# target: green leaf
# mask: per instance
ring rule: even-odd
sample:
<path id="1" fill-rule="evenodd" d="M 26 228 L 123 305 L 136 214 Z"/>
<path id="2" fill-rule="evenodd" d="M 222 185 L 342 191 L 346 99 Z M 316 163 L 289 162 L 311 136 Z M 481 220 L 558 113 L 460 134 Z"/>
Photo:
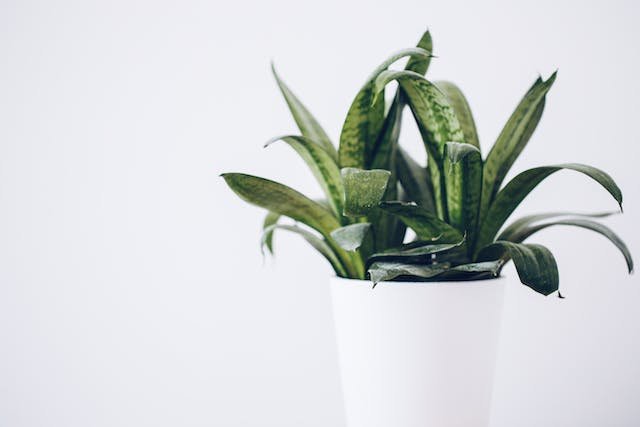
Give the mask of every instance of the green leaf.
<path id="1" fill-rule="evenodd" d="M 344 215 L 354 217 L 366 215 L 371 210 L 377 207 L 384 195 L 386 190 L 390 172 L 385 170 L 364 170 L 353 168 L 343 168 L 341 172 L 345 191 L 345 196 Z"/>
<path id="2" fill-rule="evenodd" d="M 265 148 L 276 141 L 281 140 L 285 142 L 293 148 L 302 158 L 307 164 L 313 173 L 327 197 L 336 216 L 341 217 L 343 209 L 343 198 L 344 190 L 339 169 L 334 159 L 317 143 L 309 138 L 289 135 L 275 138 L 265 144 Z"/>
<path id="3" fill-rule="evenodd" d="M 318 203 L 310 199 L 298 192 L 282 184 L 266 179 L 250 175 L 238 173 L 226 173 L 221 175 L 231 189 L 240 197 L 247 202 L 288 217 L 301 222 L 318 231 L 326 237 L 335 229 L 341 225 L 331 212 Z"/>
<path id="4" fill-rule="evenodd" d="M 405 68 L 407 70 L 413 71 L 419 74 L 423 75 L 427 72 L 432 56 L 431 55 L 427 56 L 411 56 L 409 59 Z M 417 47 L 421 48 L 431 53 L 433 52 L 433 47 L 432 38 L 428 30 L 423 33 L 421 38 L 417 44 Z"/>
<path id="5" fill-rule="evenodd" d="M 507 173 L 528 142 L 540 119 L 544 110 L 545 96 L 555 81 L 556 73 L 553 73 L 549 79 L 543 82 L 539 77 L 521 101 L 501 132 L 486 159 L 483 175 L 483 190 L 481 210 L 481 220 L 498 192 Z"/>
<path id="6" fill-rule="evenodd" d="M 537 244 L 525 244 L 502 241 L 498 241 L 482 250 L 480 256 L 480 260 L 484 260 L 484 254 L 493 254 L 496 250 L 501 251 L 505 251 L 508 255 L 513 260 L 521 282 L 535 291 L 540 293 L 546 296 L 558 290 L 559 280 L 557 265 L 552 253 L 545 247 Z"/>
<path id="7" fill-rule="evenodd" d="M 482 176 L 482 160 L 480 152 L 475 146 L 465 143 L 447 142 L 445 150 L 444 171 L 449 223 L 462 232 L 466 233 L 470 243 L 474 242 L 478 221 L 478 214 L 481 194 Z"/>
<path id="8" fill-rule="evenodd" d="M 336 149 L 324 130 L 317 121 L 307 109 L 293 93 L 276 72 L 275 67 L 272 62 L 272 72 L 289 108 L 298 127 L 303 136 L 318 142 L 331 157 L 336 161 L 338 156 Z"/>
<path id="9" fill-rule="evenodd" d="M 266 216 L 263 223 L 263 236 L 261 248 L 263 255 L 265 245 L 269 252 L 273 255 L 273 230 L 274 230 L 271 226 L 275 225 L 281 217 L 279 213 L 269 211 Z M 271 228 L 269 232 L 266 231 L 267 228 Z"/>
<path id="10" fill-rule="evenodd" d="M 374 285 L 384 281 L 389 281 L 399 277 L 403 277 L 427 279 L 436 276 L 450 268 L 448 263 L 425 265 L 408 264 L 399 262 L 375 262 L 368 269 L 369 276 Z"/>
<path id="11" fill-rule="evenodd" d="M 332 238 L 344 249 L 348 251 L 354 251 L 360 247 L 364 239 L 371 227 L 371 223 L 356 223 L 338 228 L 331 233 Z"/>
<path id="12" fill-rule="evenodd" d="M 445 142 L 464 142 L 464 135 L 453 109 L 449 104 L 445 95 L 434 85 L 415 72 L 405 70 L 401 71 L 388 70 L 380 73 L 374 82 L 374 92 L 379 95 L 390 82 L 397 81 L 405 94 L 408 103 L 413 113 L 429 154 L 435 155 L 437 160 L 442 160 Z"/>
<path id="13" fill-rule="evenodd" d="M 458 242 L 465 237 L 460 231 L 438 218 L 430 212 L 416 205 L 398 202 L 385 202 L 380 205 L 380 209 L 397 216 L 409 227 L 414 230 L 419 239 L 424 240 L 438 240 L 442 242 Z"/>
<path id="14" fill-rule="evenodd" d="M 629 250 L 620 237 L 612 230 L 603 224 L 590 220 L 577 218 L 573 218 L 533 224 L 523 227 L 516 233 L 510 236 L 510 241 L 517 242 L 521 242 L 525 240 L 533 234 L 548 227 L 557 225 L 574 226 L 584 228 L 599 233 L 609 240 L 620 250 L 624 257 L 630 274 L 633 270 L 633 260 Z"/>
<path id="15" fill-rule="evenodd" d="M 407 153 L 403 150 L 399 149 L 397 159 L 397 172 L 399 180 L 409 199 L 430 212 L 435 214 L 434 198 L 430 176 L 426 168 L 421 166 Z"/>
<path id="16" fill-rule="evenodd" d="M 496 196 L 482 224 L 478 238 L 478 244 L 479 248 L 491 242 L 506 220 L 526 196 L 544 179 L 555 172 L 565 169 L 573 170 L 584 174 L 593 179 L 604 187 L 614 198 L 622 210 L 622 193 L 611 177 L 603 171 L 587 165 L 579 164 L 562 164 L 560 165 L 538 167 L 527 170 L 519 174 L 508 183 Z"/>
<path id="17" fill-rule="evenodd" d="M 504 240 L 518 242 L 518 236 L 525 230 L 536 223 L 545 220 L 553 218 L 569 217 L 592 218 L 604 218 L 615 214 L 619 212 L 582 213 L 563 212 L 552 212 L 548 213 L 543 213 L 528 215 L 522 217 L 513 222 L 502 231 L 496 239 L 497 240 Z"/>
<path id="18" fill-rule="evenodd" d="M 378 261 L 391 262 L 400 262 L 409 264 L 421 264 L 430 263 L 431 259 L 431 255 L 447 251 L 463 244 L 464 238 L 458 242 L 450 243 L 435 243 L 432 241 L 418 241 L 403 245 L 398 248 L 394 248 L 378 253 L 374 254 L 368 258 L 365 264 L 365 268 Z"/>
<path id="19" fill-rule="evenodd" d="M 342 265 L 339 259 L 332 249 L 324 240 L 312 233 L 297 226 L 277 224 L 273 224 L 264 229 L 263 233 L 262 242 L 263 245 L 268 245 L 267 240 L 272 236 L 275 229 L 286 230 L 300 235 L 314 248 L 322 255 L 324 256 L 331 265 L 338 276 L 343 277 L 348 277 L 348 274 Z"/>
<path id="20" fill-rule="evenodd" d="M 451 82 L 445 81 L 433 82 L 446 96 L 450 104 L 453 108 L 460 124 L 464 135 L 464 142 L 465 142 L 474 146 L 480 150 L 479 140 L 475 123 L 472 113 L 466 98 L 458 86 Z"/>
<path id="21" fill-rule="evenodd" d="M 373 84 L 378 75 L 396 61 L 406 56 L 429 57 L 430 53 L 420 48 L 411 48 L 397 52 L 381 64 L 371 75 L 356 96 L 349 109 L 341 133 L 339 151 L 339 163 L 341 167 L 353 167 L 362 169 L 367 167 L 383 123 L 384 109 L 384 97 L 379 97 L 374 101 Z"/>

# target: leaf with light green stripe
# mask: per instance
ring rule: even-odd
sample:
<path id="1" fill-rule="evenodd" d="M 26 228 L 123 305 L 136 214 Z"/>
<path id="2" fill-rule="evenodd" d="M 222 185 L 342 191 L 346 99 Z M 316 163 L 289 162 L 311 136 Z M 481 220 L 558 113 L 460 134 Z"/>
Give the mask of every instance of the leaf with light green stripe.
<path id="1" fill-rule="evenodd" d="M 557 264 L 551 252 L 545 246 L 534 244 L 525 244 L 502 241 L 498 241 L 484 249 L 480 254 L 480 260 L 484 262 L 483 253 L 492 254 L 498 251 L 505 251 L 509 257 L 513 260 L 521 282 L 535 291 L 540 293 L 546 296 L 558 290 L 559 278 L 558 273 Z"/>
<path id="2" fill-rule="evenodd" d="M 318 142 L 331 157 L 336 161 L 338 157 L 336 149 L 324 130 L 313 116 L 301 102 L 293 93 L 276 72 L 275 67 L 272 62 L 272 72 L 289 108 L 296 123 L 302 135 L 313 140 Z"/>
<path id="3" fill-rule="evenodd" d="M 553 73 L 549 79 L 544 82 L 540 77 L 528 91 L 507 122 L 489 153 L 485 162 L 483 174 L 483 190 L 481 206 L 481 220 L 487 211 L 500 188 L 505 177 L 513 164 L 528 142 L 536 127 L 542 115 L 545 103 L 545 96 L 555 81 L 556 73 Z"/>
<path id="4" fill-rule="evenodd" d="M 398 202 L 385 202 L 380 205 L 380 209 L 397 216 L 409 227 L 415 231 L 419 239 L 424 240 L 431 240 L 436 239 L 440 242 L 447 243 L 458 242 L 465 236 L 460 231 L 437 217 L 423 208 L 416 205 Z"/>
<path id="5" fill-rule="evenodd" d="M 579 164 L 563 164 L 559 165 L 546 166 L 529 169 L 519 174 L 508 183 L 497 195 L 481 225 L 476 248 L 480 248 L 492 242 L 494 238 L 506 220 L 526 196 L 543 180 L 550 175 L 560 170 L 567 169 L 582 173 L 599 183 L 612 195 L 622 210 L 622 194 L 619 188 L 610 176 L 601 170 L 587 165 Z"/>
<path id="6" fill-rule="evenodd" d="M 276 229 L 286 230 L 297 234 L 304 238 L 308 243 L 322 255 L 324 256 L 331 265 L 338 276 L 343 277 L 348 277 L 347 273 L 340 261 L 329 245 L 324 240 L 312 233 L 297 226 L 277 224 L 274 224 L 263 230 L 262 245 L 268 245 L 267 241 Z"/>
<path id="7" fill-rule="evenodd" d="M 344 211 L 345 216 L 357 217 L 367 215 L 372 209 L 376 208 L 383 197 L 386 190 L 390 172 L 385 170 L 364 170 L 353 168 L 343 168 L 341 171 L 343 181 L 345 198 Z"/>
<path id="8" fill-rule="evenodd" d="M 478 213 L 480 201 L 482 180 L 482 160 L 480 152 L 475 146 L 466 143 L 448 142 L 445 148 L 444 171 L 449 223 L 465 234 L 469 242 L 474 242 L 478 221 Z"/>
<path id="9" fill-rule="evenodd" d="M 284 141 L 294 149 L 308 165 L 327 197 L 333 210 L 337 217 L 341 217 L 343 210 L 343 203 L 344 191 L 340 171 L 334 159 L 317 143 L 311 139 L 300 136 L 291 135 L 278 137 L 266 143 L 265 147 L 279 140 Z"/>
<path id="10" fill-rule="evenodd" d="M 630 274 L 633 270 L 633 260 L 629 250 L 620 237 L 608 227 L 603 224 L 590 220 L 578 218 L 568 218 L 570 219 L 557 220 L 530 225 L 522 228 L 516 233 L 511 235 L 509 240 L 518 243 L 524 241 L 533 234 L 539 231 L 552 226 L 559 225 L 572 226 L 584 228 L 598 233 L 604 236 L 616 246 L 624 256 L 628 269 Z"/>
<path id="11" fill-rule="evenodd" d="M 339 163 L 341 167 L 367 168 L 368 164 L 380 130 L 383 124 L 384 106 L 384 96 L 378 96 L 374 103 L 373 83 L 378 75 L 399 59 L 409 56 L 429 57 L 430 53 L 420 48 L 409 48 L 395 53 L 380 65 L 371 75 L 356 96 L 349 109 L 341 133 L 339 151 Z"/>
<path id="12" fill-rule="evenodd" d="M 403 150 L 399 148 L 397 160 L 397 171 L 399 180 L 409 199 L 430 212 L 435 213 L 434 201 L 430 177 L 426 168 L 421 166 L 407 153 Z"/>
<path id="13" fill-rule="evenodd" d="M 480 145 L 476 127 L 471 110 L 466 98 L 458 86 L 451 82 L 445 81 L 438 81 L 434 83 L 447 97 L 450 104 L 453 108 L 463 131 L 464 137 L 464 142 L 474 146 L 480 150 Z"/>
<path id="14" fill-rule="evenodd" d="M 333 214 L 321 205 L 287 186 L 267 179 L 240 173 L 226 173 L 221 175 L 231 189 L 241 198 L 247 202 L 301 222 L 318 231 L 326 237 L 335 229 L 340 227 L 340 224 Z"/>
<path id="15" fill-rule="evenodd" d="M 409 59 L 405 68 L 407 70 L 413 71 L 419 74 L 424 75 L 427 71 L 431 61 L 432 55 L 427 56 L 411 56 Z M 417 47 L 421 48 L 433 54 L 433 45 L 432 38 L 429 31 L 425 31 L 417 44 Z"/>

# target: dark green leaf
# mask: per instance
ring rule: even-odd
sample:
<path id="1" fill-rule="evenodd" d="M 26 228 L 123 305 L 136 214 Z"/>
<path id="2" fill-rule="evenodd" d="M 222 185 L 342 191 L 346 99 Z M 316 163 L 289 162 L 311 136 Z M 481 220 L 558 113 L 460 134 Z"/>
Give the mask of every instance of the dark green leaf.
<path id="1" fill-rule="evenodd" d="M 332 158 L 337 162 L 337 151 L 329 138 L 318 122 L 294 94 L 278 75 L 273 64 L 272 65 L 273 74 L 291 112 L 296 123 L 302 135 L 312 140 L 317 141 Z"/>
<path id="2" fill-rule="evenodd" d="M 535 244 L 526 244 L 501 241 L 497 241 L 480 252 L 479 260 L 483 261 L 486 255 L 491 256 L 497 251 L 505 251 L 509 257 L 513 260 L 521 282 L 537 292 L 546 296 L 558 290 L 559 279 L 557 265 L 555 260 L 551 252 L 543 246 Z"/>
<path id="3" fill-rule="evenodd" d="M 436 276 L 449 268 L 449 264 L 445 263 L 441 264 L 423 265 L 407 264 L 399 262 L 375 262 L 368 269 L 369 276 L 374 286 L 380 282 L 392 280 L 399 277 L 403 277 L 427 279 Z"/>
<path id="4" fill-rule="evenodd" d="M 465 143 L 447 142 L 445 150 L 444 169 L 446 194 L 449 223 L 462 232 L 466 233 L 469 242 L 474 242 L 478 221 L 478 213 L 480 201 L 482 180 L 482 160 L 480 152 L 475 146 Z"/>
<path id="5" fill-rule="evenodd" d="M 275 229 L 281 229 L 296 233 L 303 237 L 307 242 L 327 259 L 332 266 L 337 275 L 341 277 L 348 277 L 348 275 L 341 263 L 339 259 L 331 248 L 323 239 L 308 231 L 296 226 L 277 224 L 273 224 L 264 229 L 263 233 L 262 244 L 264 245 L 268 245 L 267 240 L 272 236 Z"/>
<path id="6" fill-rule="evenodd" d="M 432 241 L 418 241 L 403 245 L 400 247 L 387 250 L 383 252 L 374 254 L 366 260 L 365 268 L 378 261 L 391 262 L 400 262 L 408 264 L 431 264 L 431 255 L 450 250 L 463 244 L 465 240 L 461 239 L 459 242 L 439 244 Z"/>
<path id="7" fill-rule="evenodd" d="M 410 157 L 410 155 L 403 150 L 399 149 L 397 159 L 397 173 L 401 184 L 407 194 L 409 200 L 414 202 L 428 211 L 435 214 L 434 201 L 430 177 L 426 168 L 421 166 Z"/>
<path id="8" fill-rule="evenodd" d="M 357 223 L 338 228 L 331 233 L 332 238 L 344 249 L 348 251 L 354 251 L 360 247 L 371 226 L 371 223 Z"/>
<path id="9" fill-rule="evenodd" d="M 580 164 L 561 164 L 563 165 L 546 166 L 530 169 L 521 173 L 511 180 L 497 195 L 490 207 L 485 219 L 482 224 L 478 240 L 478 248 L 490 243 L 506 220 L 525 197 L 544 179 L 555 172 L 564 169 L 573 170 L 584 174 L 598 182 L 611 194 L 621 207 L 622 203 L 622 193 L 611 177 L 599 169 Z"/>
<path id="10" fill-rule="evenodd" d="M 570 219 L 558 220 L 534 224 L 520 228 L 517 233 L 511 235 L 509 240 L 515 242 L 521 242 L 525 240 L 533 234 L 541 230 L 551 226 L 557 225 L 574 226 L 584 228 L 599 233 L 609 240 L 620 250 L 624 257 L 630 274 L 633 270 L 633 260 L 629 250 L 620 237 L 608 227 L 603 224 L 591 220 L 576 218 Z"/>
<path id="11" fill-rule="evenodd" d="M 343 200 L 344 190 L 339 169 L 334 159 L 316 142 L 308 138 L 300 136 L 281 136 L 268 142 L 265 147 L 276 141 L 281 140 L 285 142 L 293 148 L 302 158 L 307 164 L 313 173 L 326 195 L 336 216 L 341 217 L 343 210 Z"/>
<path id="12" fill-rule="evenodd" d="M 341 172 L 344 185 L 345 195 L 344 215 L 354 217 L 366 215 L 372 209 L 378 206 L 384 195 L 386 190 L 390 172 L 383 170 L 364 170 L 353 168 L 343 168 Z"/>
<path id="13" fill-rule="evenodd" d="M 460 231 L 438 218 L 434 215 L 423 208 L 414 204 L 410 204 L 397 202 L 385 202 L 380 205 L 381 209 L 389 213 L 396 215 L 409 227 L 415 231 L 419 239 L 424 240 L 438 240 L 442 242 L 459 242 L 464 236 Z"/>
<path id="14" fill-rule="evenodd" d="M 517 236 L 534 224 L 544 220 L 553 218 L 570 217 L 593 218 L 604 218 L 619 212 L 582 213 L 564 212 L 551 212 L 549 213 L 543 213 L 528 215 L 522 217 L 513 222 L 502 231 L 496 239 L 497 240 L 504 240 L 517 242 Z"/>
<path id="15" fill-rule="evenodd" d="M 480 150 L 479 140 L 475 123 L 471 110 L 465 97 L 461 90 L 453 83 L 446 81 L 439 81 L 434 83 L 447 97 L 450 105 L 453 107 L 464 134 L 464 142 L 465 142 L 474 146 Z"/>
<path id="16" fill-rule="evenodd" d="M 483 182 L 483 190 L 481 212 L 481 220 L 498 192 L 507 173 L 528 142 L 540 119 L 544 110 L 545 96 L 555 81 L 556 73 L 551 76 L 546 82 L 539 78 L 528 91 L 509 119 L 488 155 L 485 162 Z"/>

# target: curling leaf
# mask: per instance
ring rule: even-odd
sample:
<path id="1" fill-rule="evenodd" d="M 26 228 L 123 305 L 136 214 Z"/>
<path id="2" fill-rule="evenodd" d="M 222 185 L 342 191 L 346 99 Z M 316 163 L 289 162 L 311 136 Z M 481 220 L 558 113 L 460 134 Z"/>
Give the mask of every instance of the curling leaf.
<path id="1" fill-rule="evenodd" d="M 463 233 L 447 223 L 441 220 L 431 213 L 423 208 L 413 204 L 397 202 L 385 202 L 380 205 L 380 209 L 397 216 L 409 227 L 414 230 L 419 239 L 424 240 L 437 240 L 441 242 L 458 242 L 464 238 Z"/>
<path id="2" fill-rule="evenodd" d="M 359 248 L 370 229 L 371 225 L 370 223 L 357 223 L 342 227 L 332 231 L 331 236 L 342 248 L 348 251 L 353 251 Z"/>

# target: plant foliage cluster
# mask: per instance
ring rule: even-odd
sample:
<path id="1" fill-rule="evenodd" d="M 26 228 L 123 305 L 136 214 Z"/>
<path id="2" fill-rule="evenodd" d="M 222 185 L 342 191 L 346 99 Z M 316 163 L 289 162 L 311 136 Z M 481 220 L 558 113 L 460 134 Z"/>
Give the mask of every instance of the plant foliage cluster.
<path id="1" fill-rule="evenodd" d="M 544 179 L 560 170 L 574 170 L 597 182 L 614 198 L 622 211 L 622 193 L 609 174 L 594 167 L 572 163 L 538 167 L 521 172 L 505 184 L 506 175 L 530 139 L 543 113 L 546 97 L 556 78 L 555 72 L 547 79 L 538 78 L 526 92 L 487 155 L 483 157 L 473 117 L 465 96 L 456 84 L 446 81 L 430 81 L 425 78 L 432 56 L 432 38 L 426 31 L 415 48 L 398 51 L 376 68 L 356 95 L 346 115 L 337 150 L 317 121 L 273 69 L 274 76 L 299 129 L 301 135 L 285 135 L 269 141 L 266 146 L 278 143 L 288 144 L 306 163 L 319 183 L 326 197 L 319 201 L 313 200 L 287 186 L 267 179 L 240 173 L 226 173 L 222 175 L 231 189 L 246 201 L 269 210 L 264 222 L 262 245 L 272 252 L 274 231 L 281 230 L 297 233 L 326 258 L 338 276 L 359 279 L 369 278 L 374 282 L 400 280 L 427 281 L 487 279 L 498 276 L 506 262 L 512 259 L 522 283 L 545 295 L 558 290 L 558 269 L 552 253 L 542 245 L 524 242 L 533 234 L 550 226 L 565 225 L 590 229 L 608 238 L 624 255 L 630 273 L 634 263 L 625 244 L 612 230 L 594 219 L 609 214 L 544 213 L 522 217 L 505 227 L 505 222 L 524 198 Z M 413 159 L 398 145 L 402 114 L 404 108 L 410 108 L 426 149 L 426 167 Z M 398 84 L 392 99 L 385 100 L 385 88 L 393 82 Z M 403 58 L 409 58 L 404 69 L 394 70 L 389 67 Z M 405 244 L 408 228 L 414 231 L 416 239 Z M 282 216 L 295 220 L 295 225 L 281 223 Z"/>

